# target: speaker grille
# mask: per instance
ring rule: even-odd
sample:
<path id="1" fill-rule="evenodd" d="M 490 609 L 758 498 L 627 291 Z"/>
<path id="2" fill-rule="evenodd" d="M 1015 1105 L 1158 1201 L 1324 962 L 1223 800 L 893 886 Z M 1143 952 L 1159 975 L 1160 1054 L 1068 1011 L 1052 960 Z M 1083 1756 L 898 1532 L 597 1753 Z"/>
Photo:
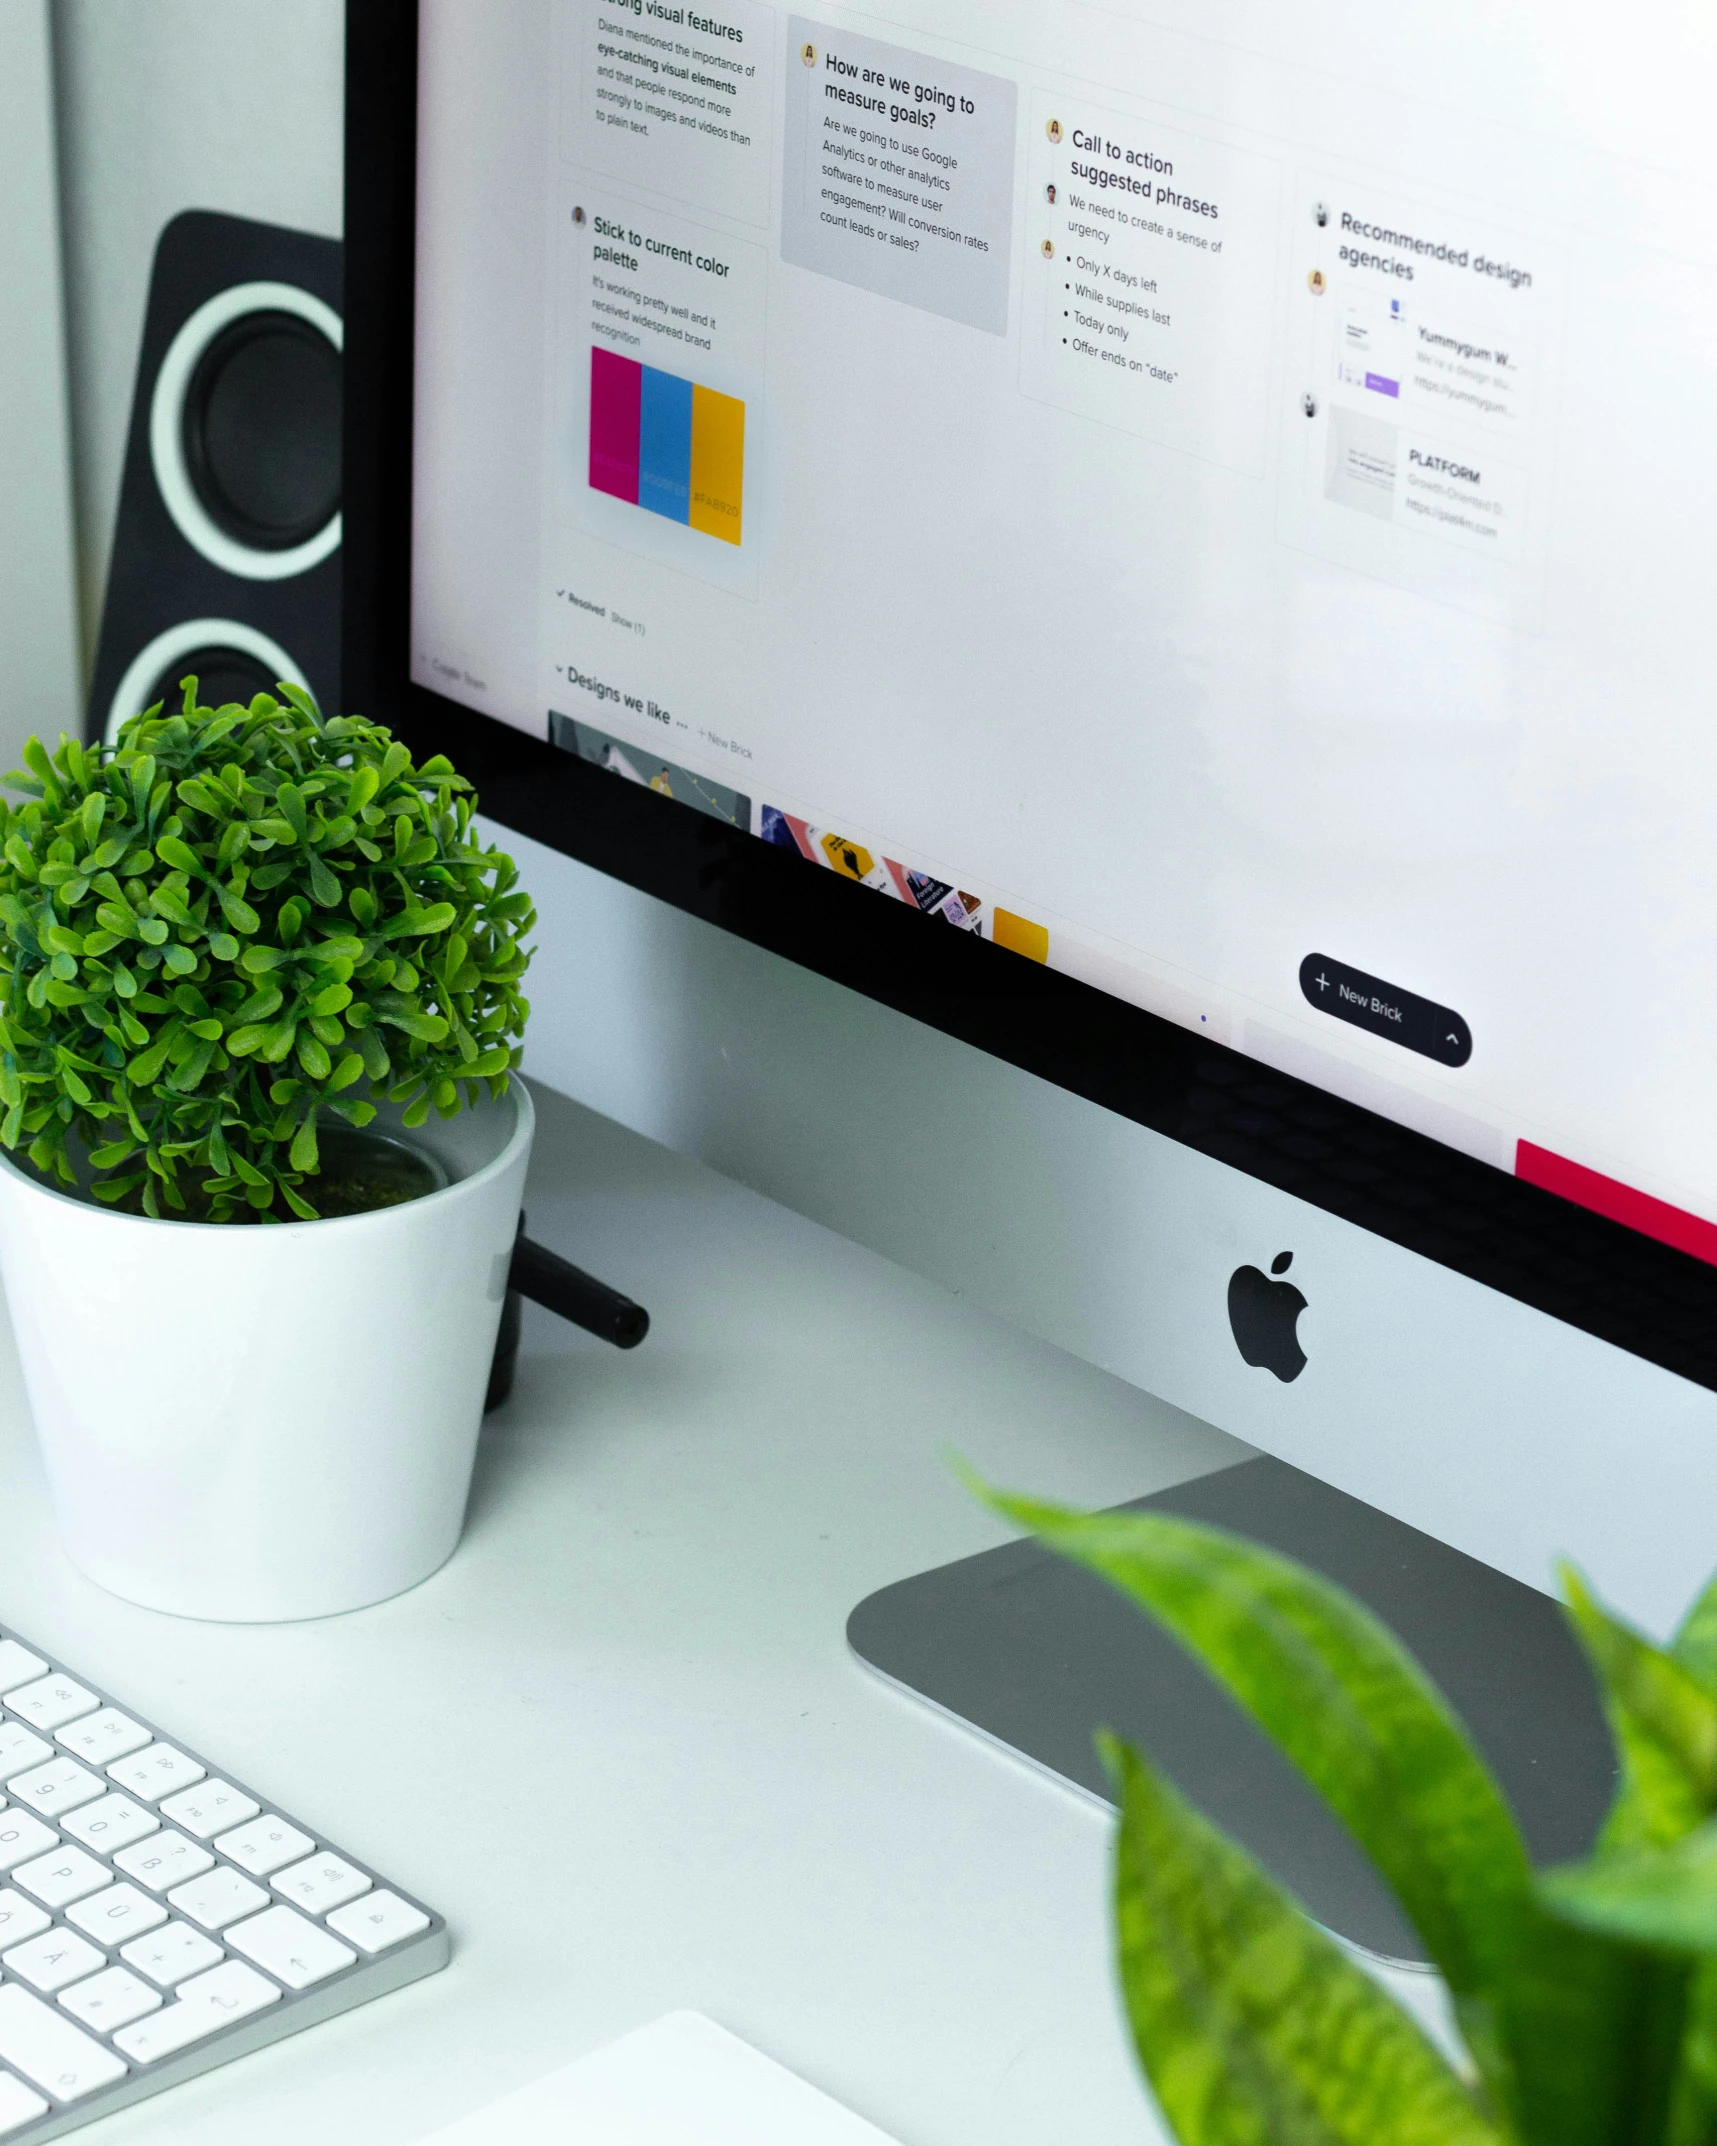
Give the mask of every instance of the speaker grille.
<path id="1" fill-rule="evenodd" d="M 341 355 L 312 324 L 290 313 L 269 310 L 241 316 L 216 335 L 202 355 L 188 385 L 181 423 L 186 472 L 206 513 L 229 537 L 258 550 L 286 551 L 315 535 L 340 508 Z"/>
<path id="2" fill-rule="evenodd" d="M 278 682 L 268 665 L 254 655 L 226 646 L 202 646 L 166 663 L 139 698 L 138 706 L 145 709 L 157 702 L 166 703 L 166 713 L 174 713 L 181 703 L 183 681 L 188 675 L 197 677 L 199 704 L 218 708 L 234 701 L 247 705 L 260 692 L 275 693 Z"/>

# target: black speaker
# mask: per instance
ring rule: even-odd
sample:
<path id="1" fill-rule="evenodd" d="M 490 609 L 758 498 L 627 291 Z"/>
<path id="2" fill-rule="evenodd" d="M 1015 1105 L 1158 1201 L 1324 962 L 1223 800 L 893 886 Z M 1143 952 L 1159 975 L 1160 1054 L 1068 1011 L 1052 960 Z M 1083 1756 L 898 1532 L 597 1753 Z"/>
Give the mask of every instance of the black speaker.
<path id="1" fill-rule="evenodd" d="M 158 240 L 151 276 L 87 727 L 90 738 L 110 737 L 120 721 L 158 700 L 176 701 L 181 678 L 196 672 L 205 705 L 244 700 L 284 679 L 305 686 L 323 708 L 339 707 L 342 347 L 342 249 L 339 241 L 197 209 L 174 217 Z"/>

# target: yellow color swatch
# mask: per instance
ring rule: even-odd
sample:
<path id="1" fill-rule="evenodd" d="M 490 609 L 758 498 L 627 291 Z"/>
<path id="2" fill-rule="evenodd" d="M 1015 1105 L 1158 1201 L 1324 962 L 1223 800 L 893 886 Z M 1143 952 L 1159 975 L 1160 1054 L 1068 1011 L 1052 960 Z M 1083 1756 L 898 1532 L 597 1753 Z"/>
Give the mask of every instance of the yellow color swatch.
<path id="1" fill-rule="evenodd" d="M 694 383 L 692 397 L 689 526 L 736 545 L 741 543 L 745 402 Z"/>
<path id="2" fill-rule="evenodd" d="M 993 911 L 992 935 L 995 943 L 1039 963 L 1047 963 L 1049 950 L 1049 934 L 1047 928 L 997 906 Z"/>

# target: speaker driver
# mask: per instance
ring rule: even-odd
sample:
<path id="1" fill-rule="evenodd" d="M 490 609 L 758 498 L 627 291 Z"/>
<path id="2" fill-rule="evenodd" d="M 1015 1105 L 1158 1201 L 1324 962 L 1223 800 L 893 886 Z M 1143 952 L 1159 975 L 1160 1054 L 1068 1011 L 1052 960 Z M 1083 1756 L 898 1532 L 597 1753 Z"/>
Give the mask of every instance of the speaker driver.
<path id="1" fill-rule="evenodd" d="M 171 714 L 181 699 L 181 680 L 194 673 L 199 678 L 198 699 L 203 705 L 218 707 L 232 700 L 247 704 L 260 691 L 272 692 L 280 682 L 306 686 L 300 668 L 278 643 L 252 626 L 232 619 L 208 618 L 182 622 L 154 637 L 129 665 L 112 700 L 104 727 L 104 743 L 114 744 L 121 723 L 160 700 Z"/>
<path id="2" fill-rule="evenodd" d="M 227 572 L 253 580 L 280 580 L 302 574 L 339 545 L 340 391 L 342 324 L 331 306 L 292 284 L 256 282 L 229 287 L 196 309 L 173 337 L 157 376 L 150 409 L 150 454 L 159 493 L 180 532 L 206 560 Z"/>
<path id="3" fill-rule="evenodd" d="M 205 512 L 228 536 L 256 550 L 282 552 L 308 542 L 334 517 L 340 506 L 341 357 L 325 335 L 298 315 L 271 309 L 242 316 L 215 335 L 199 359 L 186 392 L 182 423 L 182 444 L 187 475 Z"/>

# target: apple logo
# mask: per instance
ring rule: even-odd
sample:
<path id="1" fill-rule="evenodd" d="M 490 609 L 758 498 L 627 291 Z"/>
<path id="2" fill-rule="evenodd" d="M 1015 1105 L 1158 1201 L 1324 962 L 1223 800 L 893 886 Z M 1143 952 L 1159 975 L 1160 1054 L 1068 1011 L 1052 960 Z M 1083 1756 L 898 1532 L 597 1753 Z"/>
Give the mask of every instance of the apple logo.
<path id="1" fill-rule="evenodd" d="M 1305 1367 L 1308 1360 L 1295 1332 L 1298 1315 L 1307 1308 L 1307 1300 L 1294 1283 L 1270 1280 L 1257 1266 L 1238 1267 L 1229 1281 L 1227 1296 L 1229 1322 L 1240 1353 L 1249 1366 L 1266 1368 L 1284 1382 L 1292 1382 Z M 1271 1275 L 1281 1276 L 1291 1264 L 1293 1253 L 1284 1251 L 1272 1261 Z"/>

